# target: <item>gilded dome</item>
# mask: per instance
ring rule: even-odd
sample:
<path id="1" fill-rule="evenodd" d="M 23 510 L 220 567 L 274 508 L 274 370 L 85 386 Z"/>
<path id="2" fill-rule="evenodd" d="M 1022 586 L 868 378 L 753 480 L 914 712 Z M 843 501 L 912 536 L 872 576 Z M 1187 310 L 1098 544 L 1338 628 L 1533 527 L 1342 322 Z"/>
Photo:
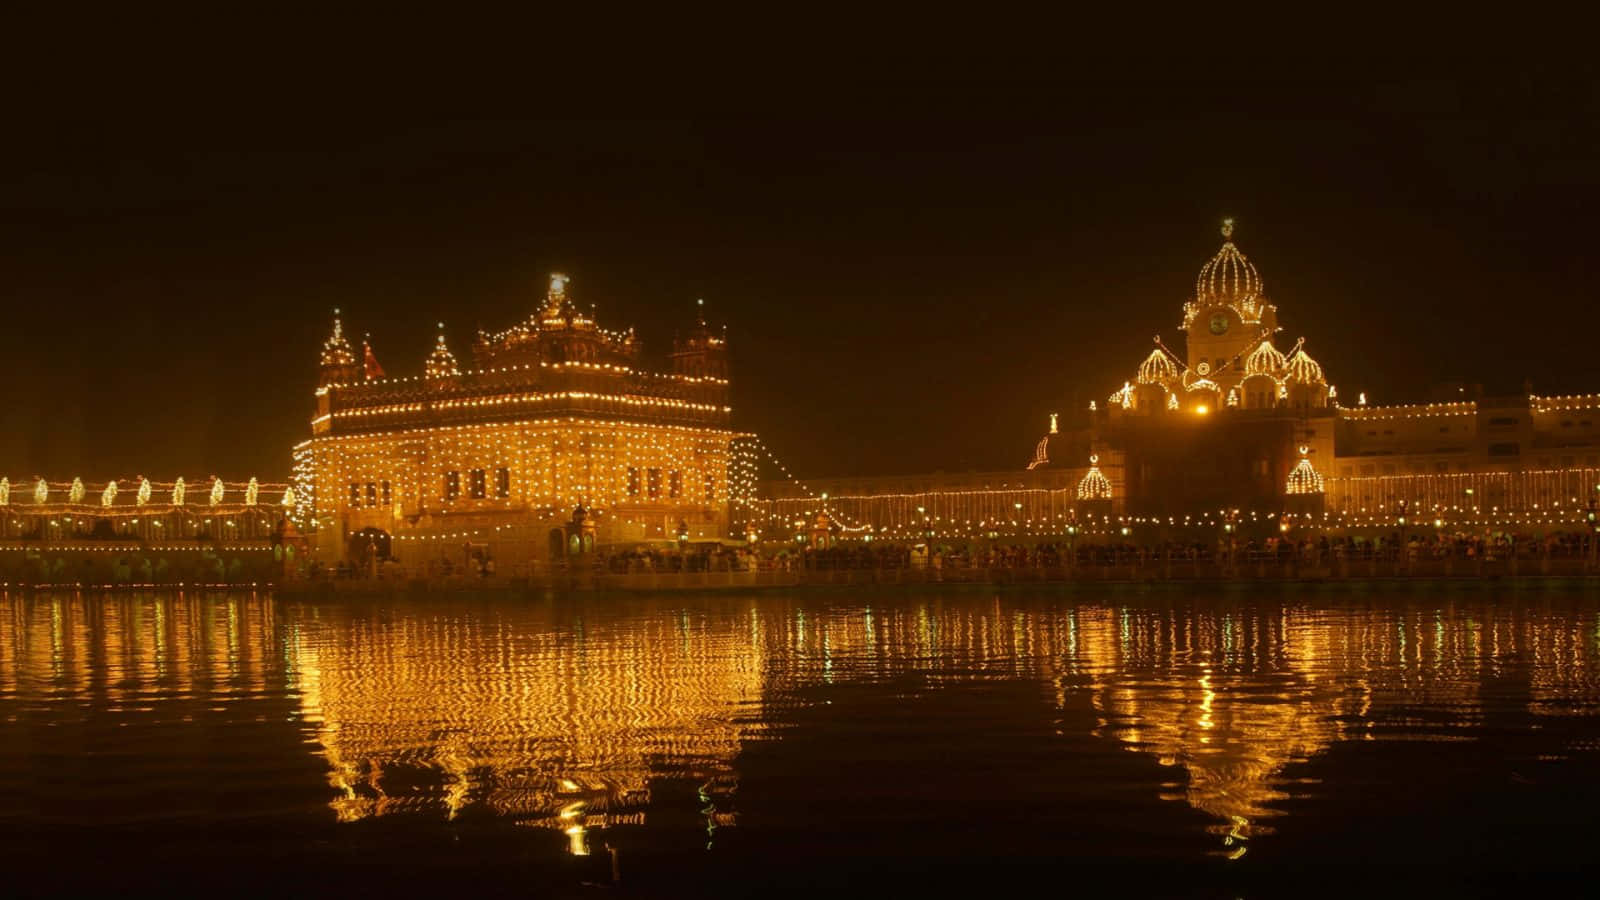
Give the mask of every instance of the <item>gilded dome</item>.
<path id="1" fill-rule="evenodd" d="M 1247 375 L 1275 375 L 1287 365 L 1286 357 L 1272 345 L 1271 340 L 1265 340 L 1245 359 L 1245 370 Z"/>
<path id="2" fill-rule="evenodd" d="M 1320 365 L 1306 353 L 1303 348 L 1298 350 L 1288 359 L 1286 380 L 1290 383 L 1312 385 L 1325 384 L 1324 374 Z"/>
<path id="3" fill-rule="evenodd" d="M 1169 381 L 1177 376 L 1177 369 L 1175 364 L 1168 354 L 1158 347 L 1139 366 L 1137 380 L 1139 384 L 1159 384 Z"/>
<path id="4" fill-rule="evenodd" d="M 1231 240 L 1233 226 L 1230 218 L 1224 221 L 1222 231 L 1225 241 L 1218 253 L 1202 266 L 1195 286 L 1195 300 L 1202 305 L 1230 304 L 1257 300 L 1263 293 L 1263 284 L 1257 271 Z"/>

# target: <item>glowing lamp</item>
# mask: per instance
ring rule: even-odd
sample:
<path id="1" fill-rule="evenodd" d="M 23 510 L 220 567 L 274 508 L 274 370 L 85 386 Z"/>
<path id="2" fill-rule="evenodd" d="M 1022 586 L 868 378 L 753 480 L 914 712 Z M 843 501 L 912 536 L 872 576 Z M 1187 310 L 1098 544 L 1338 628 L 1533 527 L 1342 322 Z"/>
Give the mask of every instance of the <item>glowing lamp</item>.
<path id="1" fill-rule="evenodd" d="M 1196 413 L 1200 415 L 1206 415 L 1209 411 L 1208 407 L 1204 405 L 1199 405 L 1201 406 L 1196 407 Z"/>

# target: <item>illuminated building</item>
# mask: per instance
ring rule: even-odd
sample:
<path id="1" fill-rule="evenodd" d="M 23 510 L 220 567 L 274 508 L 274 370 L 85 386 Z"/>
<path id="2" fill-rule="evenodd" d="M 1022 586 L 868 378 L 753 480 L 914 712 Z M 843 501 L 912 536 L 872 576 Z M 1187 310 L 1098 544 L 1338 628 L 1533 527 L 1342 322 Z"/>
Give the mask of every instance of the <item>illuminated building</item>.
<path id="1" fill-rule="evenodd" d="M 640 344 L 633 331 L 607 332 L 569 296 L 566 276 L 552 275 L 543 302 L 527 319 L 497 333 L 479 332 L 472 346 L 470 368 L 459 365 L 442 327 L 420 375 L 385 377 L 369 344 L 359 363 L 337 317 L 323 350 L 312 437 L 295 448 L 295 475 L 302 519 L 310 524 L 322 559 L 347 557 L 356 534 L 387 536 L 394 555 L 412 563 L 459 555 L 464 543 L 483 543 L 501 560 L 546 559 L 563 555 L 564 525 L 581 504 L 597 523 L 599 543 L 716 538 L 726 533 L 730 443 L 726 341 L 698 316 L 670 354 L 670 372 L 640 369 Z"/>
<path id="2" fill-rule="evenodd" d="M 142 476 L 104 481 L 51 481 L 39 477 L 15 480 L 0 476 L 0 552 L 31 548 L 121 551 L 140 544 L 155 550 L 180 541 L 254 542 L 264 546 L 267 537 L 297 502 L 292 489 L 286 483 L 230 482 L 216 476 L 160 482 Z"/>
<path id="3" fill-rule="evenodd" d="M 769 481 L 760 511 L 773 534 L 821 509 L 862 534 L 902 539 L 919 537 L 1054 536 L 1070 533 L 1116 533 L 1129 526 L 1218 526 L 1231 514 L 1266 526 L 1283 516 L 1325 528 L 1438 524 L 1439 529 L 1584 525 L 1600 491 L 1600 394 L 1554 397 L 1535 395 L 1530 385 L 1514 397 L 1461 396 L 1446 402 L 1392 406 L 1346 405 L 1303 337 L 1288 344 L 1280 338 L 1279 310 L 1256 267 L 1233 242 L 1233 223 L 1228 219 L 1219 251 L 1201 267 L 1190 298 L 1181 306 L 1182 349 L 1174 350 L 1158 335 L 1150 352 L 1106 398 L 1064 416 L 1054 413 L 1023 470 L 992 474 Z"/>

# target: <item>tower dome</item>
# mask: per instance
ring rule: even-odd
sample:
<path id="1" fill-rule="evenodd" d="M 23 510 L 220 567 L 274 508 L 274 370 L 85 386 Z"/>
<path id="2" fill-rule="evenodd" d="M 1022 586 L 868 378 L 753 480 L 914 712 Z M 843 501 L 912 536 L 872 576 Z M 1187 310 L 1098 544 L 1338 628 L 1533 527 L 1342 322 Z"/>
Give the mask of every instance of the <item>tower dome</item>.
<path id="1" fill-rule="evenodd" d="M 1233 224 L 1232 219 L 1225 219 L 1222 228 L 1224 242 L 1218 253 L 1202 266 L 1196 281 L 1195 301 L 1203 305 L 1230 304 L 1255 301 L 1261 296 L 1264 286 L 1256 269 L 1232 242 Z"/>

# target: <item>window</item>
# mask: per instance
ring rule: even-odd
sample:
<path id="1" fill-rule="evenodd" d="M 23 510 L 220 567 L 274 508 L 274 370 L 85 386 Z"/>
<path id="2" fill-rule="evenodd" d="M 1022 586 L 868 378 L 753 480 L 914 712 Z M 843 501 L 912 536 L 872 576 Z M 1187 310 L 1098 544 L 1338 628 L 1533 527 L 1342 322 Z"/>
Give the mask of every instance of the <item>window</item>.
<path id="1" fill-rule="evenodd" d="M 627 471 L 627 492 L 629 496 L 636 497 L 639 495 L 641 486 L 640 475 L 640 470 L 636 467 L 629 467 Z"/>
<path id="2" fill-rule="evenodd" d="M 484 499 L 486 496 L 486 485 L 485 470 L 481 469 L 474 469 L 469 472 L 470 477 L 469 484 L 470 497 L 473 499 Z"/>
<path id="3" fill-rule="evenodd" d="M 714 474 L 707 472 L 704 476 L 704 494 L 705 500 L 709 503 L 714 503 L 716 499 L 716 479 Z M 872 493 L 869 489 L 868 493 Z"/>
<path id="4" fill-rule="evenodd" d="M 377 499 L 376 484 L 368 482 L 365 486 L 365 490 L 366 506 L 373 507 L 377 505 Z"/>
<path id="5" fill-rule="evenodd" d="M 506 499 L 510 497 L 510 478 L 509 469 L 505 467 L 500 467 L 496 469 L 495 488 L 495 497 L 501 499 Z"/>
<path id="6" fill-rule="evenodd" d="M 350 483 L 350 498 L 349 502 L 351 507 L 359 507 L 361 504 L 361 485 L 358 483 Z"/>
<path id="7" fill-rule="evenodd" d="M 669 497 L 676 499 L 681 497 L 682 493 L 682 476 L 680 471 L 676 470 L 669 471 L 668 482 L 668 489 Z"/>
<path id="8" fill-rule="evenodd" d="M 382 505 L 388 508 L 392 503 L 392 498 L 391 485 L 389 481 L 382 481 L 380 485 Z"/>
<path id="9" fill-rule="evenodd" d="M 1366 432 L 1367 436 L 1377 436 L 1377 430 L 1370 430 Z"/>
<path id="10" fill-rule="evenodd" d="M 1449 426 L 1442 426 L 1437 430 L 1441 433 L 1446 433 L 1450 431 Z"/>
<path id="11" fill-rule="evenodd" d="M 1573 422 L 1570 420 L 1564 420 L 1560 422 L 1560 427 L 1565 428 L 1570 428 L 1573 426 Z"/>
<path id="12" fill-rule="evenodd" d="M 1498 417 L 1490 419 L 1488 425 L 1496 427 L 1507 427 L 1517 425 L 1519 420 L 1514 417 Z"/>
<path id="13" fill-rule="evenodd" d="M 456 500 L 460 495 L 461 486 L 460 471 L 450 471 L 446 473 L 445 494 L 445 499 L 448 501 Z"/>
<path id="14" fill-rule="evenodd" d="M 651 499 L 659 499 L 661 491 L 661 472 L 659 468 L 652 467 L 647 469 L 647 479 L 648 497 Z"/>
<path id="15" fill-rule="evenodd" d="M 1515 443 L 1497 443 L 1488 445 L 1487 452 L 1488 456 L 1520 456 L 1520 446 Z"/>

